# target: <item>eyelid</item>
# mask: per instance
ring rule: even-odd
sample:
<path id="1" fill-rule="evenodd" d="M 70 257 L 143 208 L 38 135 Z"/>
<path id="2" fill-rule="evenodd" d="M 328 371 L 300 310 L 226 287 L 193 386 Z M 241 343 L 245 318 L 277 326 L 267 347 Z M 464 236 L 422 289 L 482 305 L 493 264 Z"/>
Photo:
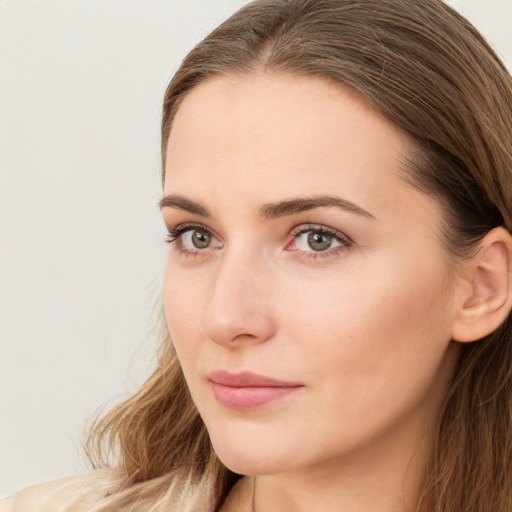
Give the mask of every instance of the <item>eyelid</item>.
<path id="1" fill-rule="evenodd" d="M 337 229 L 326 226 L 322 224 L 301 224 L 292 229 L 290 236 L 295 238 L 297 235 L 305 233 L 310 231 L 314 231 L 320 233 L 327 234 L 331 236 L 342 243 L 350 245 L 354 243 L 352 239 L 349 236 Z"/>
<path id="2" fill-rule="evenodd" d="M 217 238 L 219 238 L 212 229 L 205 225 L 199 222 L 183 222 L 171 227 L 167 227 L 168 233 L 173 235 L 176 234 L 180 234 L 184 232 L 192 229 L 196 229 L 205 231 L 211 234 Z"/>

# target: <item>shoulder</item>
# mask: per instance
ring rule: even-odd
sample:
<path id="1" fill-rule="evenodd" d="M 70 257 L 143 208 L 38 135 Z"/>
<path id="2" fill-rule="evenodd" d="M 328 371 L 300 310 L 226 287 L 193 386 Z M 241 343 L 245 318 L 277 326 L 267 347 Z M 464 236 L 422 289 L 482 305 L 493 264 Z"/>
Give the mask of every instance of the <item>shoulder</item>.
<path id="1" fill-rule="evenodd" d="M 9 498 L 0 500 L 0 512 L 85 512 L 91 509 L 107 493 L 113 482 L 113 470 L 102 470 L 86 474 L 74 476 L 50 482 L 35 485 L 22 489 Z"/>

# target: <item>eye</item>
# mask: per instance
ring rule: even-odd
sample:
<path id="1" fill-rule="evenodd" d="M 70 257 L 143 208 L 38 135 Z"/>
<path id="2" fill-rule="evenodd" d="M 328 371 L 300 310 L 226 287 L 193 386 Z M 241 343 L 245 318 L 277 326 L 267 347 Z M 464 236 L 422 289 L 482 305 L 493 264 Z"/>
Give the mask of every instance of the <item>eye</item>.
<path id="1" fill-rule="evenodd" d="M 210 246 L 212 242 L 212 235 L 208 232 L 204 230 L 195 229 L 184 232 L 181 236 L 181 241 L 183 248 L 190 249 L 204 249 Z"/>
<path id="2" fill-rule="evenodd" d="M 298 250 L 303 250 L 324 251 L 333 247 L 342 245 L 331 235 L 329 235 L 324 233 L 312 231 L 309 231 L 302 234 L 296 238 L 295 244 Z"/>
<path id="3" fill-rule="evenodd" d="M 326 256 L 348 248 L 353 244 L 350 238 L 337 230 L 324 226 L 314 225 L 298 226 L 291 234 L 293 237 L 292 243 L 287 246 L 287 250 L 292 250 L 310 253 L 308 256 Z"/>
<path id="4" fill-rule="evenodd" d="M 222 245 L 220 241 L 215 237 L 211 231 L 204 226 L 198 225 L 182 224 L 170 230 L 167 240 L 168 243 L 175 243 L 181 251 L 187 252 L 191 253 L 207 249 L 211 247 L 221 247 Z"/>

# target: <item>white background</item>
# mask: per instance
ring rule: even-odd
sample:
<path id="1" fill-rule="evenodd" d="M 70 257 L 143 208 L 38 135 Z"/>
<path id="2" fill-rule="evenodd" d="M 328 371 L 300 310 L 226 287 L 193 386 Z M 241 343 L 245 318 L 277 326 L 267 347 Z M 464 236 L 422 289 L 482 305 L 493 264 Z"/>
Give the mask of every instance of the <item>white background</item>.
<path id="1" fill-rule="evenodd" d="M 161 99 L 168 81 L 189 48 L 246 0 L 0 0 L 0 496 L 10 494 L 21 486 L 88 470 L 80 448 L 85 426 L 98 406 L 136 389 L 150 369 L 154 347 L 151 312 L 158 307 L 165 252 L 164 235 L 156 204 L 160 197 L 159 127 Z M 451 2 L 480 28 L 512 68 L 512 0 L 464 0 Z"/>

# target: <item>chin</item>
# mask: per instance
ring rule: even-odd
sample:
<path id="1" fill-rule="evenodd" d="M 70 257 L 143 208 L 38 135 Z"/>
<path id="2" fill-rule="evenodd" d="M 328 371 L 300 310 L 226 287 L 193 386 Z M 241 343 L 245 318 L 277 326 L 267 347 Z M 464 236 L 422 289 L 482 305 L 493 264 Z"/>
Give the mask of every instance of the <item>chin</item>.
<path id="1" fill-rule="evenodd" d="M 238 474 L 256 476 L 274 474 L 285 471 L 290 468 L 291 462 L 288 455 L 274 446 L 263 445 L 259 442 L 248 442 L 234 443 L 229 439 L 224 438 L 222 439 L 212 439 L 212 444 L 216 454 L 224 465 L 230 470 Z"/>
<path id="2" fill-rule="evenodd" d="M 273 460 L 266 460 L 259 457 L 249 457 L 245 454 L 238 456 L 234 455 L 224 456 L 216 452 L 222 463 L 230 470 L 235 473 L 243 475 L 258 476 L 276 474 L 284 471 L 288 468 L 284 465 Z"/>

